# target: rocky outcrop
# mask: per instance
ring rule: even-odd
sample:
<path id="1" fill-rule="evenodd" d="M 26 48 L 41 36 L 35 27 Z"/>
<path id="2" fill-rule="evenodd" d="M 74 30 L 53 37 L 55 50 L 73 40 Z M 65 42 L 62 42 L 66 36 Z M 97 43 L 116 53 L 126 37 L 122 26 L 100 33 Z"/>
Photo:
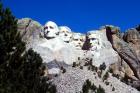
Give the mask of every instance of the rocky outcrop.
<path id="1" fill-rule="evenodd" d="M 137 56 L 137 54 L 134 48 L 128 43 L 128 42 L 132 41 L 130 42 L 133 42 L 133 44 L 137 41 L 133 40 L 132 39 L 133 35 L 132 37 L 129 36 L 131 36 L 130 34 L 124 35 L 124 37 L 127 42 L 126 42 L 118 37 L 116 34 L 117 33 L 112 33 L 112 31 L 110 27 L 106 27 L 106 31 L 108 38 L 108 39 L 111 43 L 115 51 L 116 50 L 120 56 L 130 67 L 134 73 L 135 76 L 140 79 L 140 64 L 139 60 Z M 136 34 L 133 36 L 135 37 L 136 37 Z M 134 32 L 136 33 L 137 33 L 138 32 Z M 130 33 L 129 31 L 128 33 Z"/>
<path id="2" fill-rule="evenodd" d="M 112 73 L 116 75 L 119 75 L 121 80 L 123 77 L 124 79 L 125 75 L 126 75 L 131 78 L 135 80 L 137 80 L 135 77 L 133 72 L 129 65 L 123 60 L 124 59 L 119 58 L 119 61 L 115 63 L 110 65 L 110 70 L 111 68 L 113 72 Z"/>
<path id="3" fill-rule="evenodd" d="M 124 35 L 123 37 L 124 41 L 128 43 L 130 47 L 134 50 L 135 54 L 139 61 L 140 59 L 140 35 L 139 31 L 134 28 L 133 29 L 129 29 Z"/>
<path id="4" fill-rule="evenodd" d="M 21 18 L 23 19 L 19 19 L 17 23 L 18 27 L 18 31 L 20 32 L 23 42 L 24 40 L 27 44 L 25 45 L 27 45 L 32 42 L 33 39 L 37 39 L 41 36 L 41 32 L 43 31 L 41 24 L 29 18 Z"/>

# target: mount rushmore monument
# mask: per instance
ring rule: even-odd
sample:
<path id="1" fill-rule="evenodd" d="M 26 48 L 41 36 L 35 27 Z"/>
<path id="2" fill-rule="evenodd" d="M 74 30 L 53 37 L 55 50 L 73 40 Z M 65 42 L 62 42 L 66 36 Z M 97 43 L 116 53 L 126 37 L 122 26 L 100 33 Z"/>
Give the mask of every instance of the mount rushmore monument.
<path id="1" fill-rule="evenodd" d="M 31 48 L 38 53 L 39 53 L 43 60 L 44 65 L 47 67 L 45 73 L 46 75 L 51 74 L 59 74 L 61 71 L 61 67 L 67 68 L 68 67 L 73 65 L 73 63 L 80 64 L 84 64 L 85 60 L 89 59 L 90 60 L 92 61 L 92 65 L 98 67 L 103 64 L 105 64 L 108 70 L 110 67 L 113 71 L 113 73 L 119 75 L 120 77 L 124 77 L 126 75 L 135 81 L 139 81 L 140 77 L 140 36 L 139 31 L 140 33 L 140 28 L 139 26 L 135 28 L 129 29 L 124 33 L 121 33 L 119 27 L 114 26 L 110 25 L 103 26 L 96 30 L 86 31 L 88 32 L 84 34 L 82 33 L 74 32 L 73 30 L 66 26 L 60 26 L 55 23 L 55 22 L 51 21 L 45 22 L 47 23 L 43 26 L 39 23 L 29 18 L 18 19 L 18 30 L 20 31 L 22 38 L 22 40 L 26 42 L 27 43 L 26 45 L 27 49 Z"/>
<path id="2" fill-rule="evenodd" d="M 62 63 L 66 65 L 72 65 L 74 61 L 75 62 L 78 62 L 78 58 L 83 59 L 90 58 L 94 59 L 92 63 L 97 66 L 101 65 L 103 62 L 107 65 L 118 62 L 118 56 L 117 52 L 113 49 L 111 44 L 108 40 L 106 36 L 106 32 L 105 29 L 88 31 L 86 35 L 81 33 L 72 32 L 72 31 L 69 27 L 65 26 L 58 26 L 55 22 L 49 21 L 43 26 L 42 26 L 36 35 L 41 35 L 36 38 L 37 36 L 30 37 L 30 36 L 26 38 L 29 43 L 28 46 L 29 46 L 39 53 L 42 56 L 44 63 L 49 64 L 50 62 L 57 61 L 58 65 L 60 63 Z M 86 41 L 86 36 L 89 42 L 88 43 L 89 49 L 82 49 L 84 44 L 87 40 Z M 23 19 L 21 20 L 19 20 L 19 25 L 21 21 L 26 21 Z M 30 38 L 32 38 L 33 41 L 28 40 Z M 26 29 L 28 29 L 27 27 Z M 52 74 L 51 72 L 50 74 Z M 54 72 L 55 74 L 55 71 Z"/>

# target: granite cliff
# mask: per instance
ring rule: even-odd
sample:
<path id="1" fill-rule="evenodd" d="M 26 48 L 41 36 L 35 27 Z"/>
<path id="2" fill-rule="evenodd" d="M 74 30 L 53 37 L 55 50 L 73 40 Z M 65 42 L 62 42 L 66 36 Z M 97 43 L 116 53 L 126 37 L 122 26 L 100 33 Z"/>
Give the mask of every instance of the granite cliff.
<path id="1" fill-rule="evenodd" d="M 59 83 L 63 86 L 60 86 L 66 89 L 66 90 L 63 90 L 64 93 L 68 93 L 68 92 L 72 93 L 79 92 L 81 88 L 82 85 L 79 88 L 77 83 L 72 83 L 73 82 L 80 82 L 81 79 L 82 81 L 83 82 L 79 84 L 83 84 L 84 80 L 88 79 L 88 75 L 90 79 L 91 80 L 95 81 L 91 76 L 92 72 L 88 71 L 87 70 L 85 66 L 81 72 L 81 68 L 79 71 L 78 66 L 82 68 L 85 64 L 90 62 L 92 66 L 99 68 L 102 64 L 106 64 L 106 68 L 103 72 L 103 76 L 108 70 L 112 69 L 113 74 L 117 75 L 120 78 L 118 79 L 122 79 L 126 76 L 130 78 L 128 79 L 132 82 L 128 84 L 131 85 L 137 88 L 139 88 L 140 86 L 138 82 L 140 82 L 140 35 L 139 31 L 140 31 L 139 26 L 135 28 L 129 29 L 123 34 L 121 34 L 120 30 L 118 27 L 110 25 L 103 26 L 99 29 L 97 30 L 93 30 L 89 31 L 85 34 L 79 33 L 72 31 L 69 27 L 65 26 L 59 26 L 55 23 L 51 21 L 48 22 L 43 26 L 39 23 L 29 18 L 18 19 L 18 30 L 20 31 L 22 38 L 22 40 L 26 42 L 27 44 L 27 49 L 31 48 L 38 53 L 39 53 L 43 60 L 45 66 L 47 67 L 45 75 L 47 76 L 50 75 L 59 75 L 58 79 L 57 77 L 56 77 L 52 79 L 56 85 L 57 84 Z M 110 82 L 115 85 L 116 83 L 116 89 L 117 93 L 123 93 L 119 90 L 119 86 L 117 86 L 116 81 L 118 84 L 119 80 L 113 81 L 112 77 L 110 75 Z M 66 87 L 62 85 L 70 80 L 70 84 L 74 84 Z M 102 84 L 105 89 L 106 87 L 99 79 L 99 82 L 96 82 L 97 85 Z M 62 90 L 58 85 L 57 87 L 59 92 L 57 93 L 62 93 Z M 66 75 L 61 75 L 61 74 L 65 68 L 66 71 Z M 136 93 L 136 92 L 132 87 L 131 93 Z M 126 89 L 128 88 L 124 89 L 125 93 L 129 92 L 130 91 Z M 111 93 L 111 91 L 107 88 L 106 92 Z M 77 68 L 70 68 L 75 64 Z M 76 90 L 72 87 L 69 86 L 76 86 Z M 72 90 L 66 91 L 67 89 L 74 89 L 72 92 Z M 73 77 L 74 81 L 72 81 L 70 77 Z M 64 81 L 60 83 L 60 80 L 67 80 L 65 81 Z M 73 74 L 78 75 L 77 77 L 73 76 Z M 120 86 L 124 86 L 121 84 L 120 82 Z M 85 77 L 83 76 L 85 73 Z M 63 79 L 66 78 L 68 79 Z"/>

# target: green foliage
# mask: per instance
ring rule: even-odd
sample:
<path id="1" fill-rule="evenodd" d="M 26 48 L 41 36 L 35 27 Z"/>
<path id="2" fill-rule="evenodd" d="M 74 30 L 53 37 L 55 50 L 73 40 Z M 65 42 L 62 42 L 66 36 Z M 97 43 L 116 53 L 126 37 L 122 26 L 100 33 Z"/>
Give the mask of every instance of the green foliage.
<path id="1" fill-rule="evenodd" d="M 84 66 L 88 66 L 88 62 L 85 62 Z"/>
<path id="2" fill-rule="evenodd" d="M 140 86 L 139 86 L 135 88 L 138 89 L 136 90 L 140 91 Z"/>
<path id="3" fill-rule="evenodd" d="M 98 88 L 96 93 L 105 93 L 105 91 L 99 84 L 99 88 Z"/>
<path id="4" fill-rule="evenodd" d="M 26 49 L 25 44 L 21 39 L 20 33 L 17 30 L 17 21 L 8 8 L 4 9 L 3 8 L 2 4 L 0 4 L 0 93 L 47 93 L 47 92 L 51 93 L 55 93 L 56 91 L 56 89 L 54 85 L 50 85 L 52 84 L 49 82 L 43 77 L 40 76 L 43 75 L 41 71 L 45 69 L 46 68 L 42 68 L 42 60 L 39 54 L 38 54 L 31 49 L 30 48 L 27 52 Z M 46 84 L 46 80 L 47 82 Z"/>
<path id="5" fill-rule="evenodd" d="M 113 73 L 113 69 L 111 68 L 109 68 L 109 72 L 112 73 Z"/>
<path id="6" fill-rule="evenodd" d="M 66 71 L 65 67 L 62 71 L 62 73 L 65 73 Z"/>
<path id="7" fill-rule="evenodd" d="M 88 70 L 92 69 L 90 68 L 92 67 L 88 66 Z"/>
<path id="8" fill-rule="evenodd" d="M 105 79 L 106 81 L 109 76 L 108 70 L 103 77 L 103 82 Z"/>
<path id="9" fill-rule="evenodd" d="M 66 70 L 62 65 L 60 69 L 61 69 L 63 74 L 64 72 L 65 74 Z"/>
<path id="10" fill-rule="evenodd" d="M 98 70 L 98 68 L 96 66 L 95 69 L 96 73 Z"/>
<path id="11" fill-rule="evenodd" d="M 84 66 L 92 66 L 92 59 L 86 58 L 86 62 L 85 62 Z"/>
<path id="12" fill-rule="evenodd" d="M 94 84 L 94 82 L 91 87 L 91 88 L 94 92 L 97 88 Z"/>
<path id="13" fill-rule="evenodd" d="M 22 61 L 21 56 L 20 54 L 23 53 L 24 49 L 25 51 L 25 43 L 21 41 L 21 39 L 20 35 L 17 31 L 17 21 L 14 16 L 13 17 L 10 11 L 11 10 L 7 8 L 5 9 L 2 8 L 2 4 L 0 4 L 0 52 L 1 50 L 0 57 L 0 61 L 2 65 L 5 61 L 5 64 L 10 64 L 16 62 L 17 62 L 17 65 L 16 63 L 15 68 L 16 66 L 18 67 L 18 61 Z"/>
<path id="14" fill-rule="evenodd" d="M 117 78 L 118 79 L 119 79 L 119 75 L 118 74 L 114 74 L 113 72 L 112 76 Z"/>
<path id="15" fill-rule="evenodd" d="M 83 66 L 80 66 L 80 69 L 83 69 Z"/>
<path id="16" fill-rule="evenodd" d="M 128 84 L 128 81 L 129 77 L 125 74 L 123 78 L 120 80 L 123 82 L 127 84 Z"/>
<path id="17" fill-rule="evenodd" d="M 99 69 L 101 70 L 105 70 L 106 68 L 106 64 L 104 63 L 100 65 Z"/>
<path id="18" fill-rule="evenodd" d="M 88 93 L 89 89 L 86 84 L 85 82 L 82 88 L 83 93 Z"/>
<path id="19" fill-rule="evenodd" d="M 83 93 L 88 93 L 88 92 L 91 87 L 91 81 L 88 80 L 90 79 L 87 79 L 82 88 Z"/>
<path id="20" fill-rule="evenodd" d="M 93 84 L 95 83 L 91 84 L 92 83 L 88 80 L 90 79 L 87 79 L 82 88 L 82 92 L 85 93 L 92 93 L 90 92 L 89 91 L 89 90 L 94 92 L 97 93 L 105 93 L 105 91 L 99 84 L 99 88 L 98 88 Z"/>
<path id="21" fill-rule="evenodd" d="M 102 72 L 103 71 L 98 71 L 97 74 L 99 78 L 101 78 Z"/>
<path id="22" fill-rule="evenodd" d="M 76 67 L 77 63 L 76 65 L 76 61 L 75 63 L 74 61 L 72 67 Z"/>
<path id="23" fill-rule="evenodd" d="M 104 83 L 107 85 L 109 85 L 109 82 L 107 81 Z"/>
<path id="24" fill-rule="evenodd" d="M 97 67 L 93 65 L 92 64 L 91 69 L 92 71 L 96 71 Z"/>
<path id="25" fill-rule="evenodd" d="M 78 57 L 78 60 L 80 60 L 80 57 Z"/>
<path id="26" fill-rule="evenodd" d="M 90 82 L 88 78 L 86 81 L 87 86 L 90 87 L 91 87 L 91 80 Z"/>
<path id="27" fill-rule="evenodd" d="M 112 91 L 115 91 L 115 88 L 113 86 Z"/>

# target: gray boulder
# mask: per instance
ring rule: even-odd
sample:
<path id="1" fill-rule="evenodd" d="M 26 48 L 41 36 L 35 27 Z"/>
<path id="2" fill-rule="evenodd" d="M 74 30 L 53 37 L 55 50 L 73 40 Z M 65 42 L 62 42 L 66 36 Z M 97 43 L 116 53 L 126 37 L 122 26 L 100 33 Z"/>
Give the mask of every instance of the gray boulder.
<path id="1" fill-rule="evenodd" d="M 24 40 L 27 44 L 25 45 L 29 46 L 27 45 L 32 42 L 33 39 L 38 39 L 40 37 L 43 30 L 43 29 L 40 23 L 37 22 L 29 18 L 21 18 L 23 19 L 19 19 L 17 23 L 18 27 L 18 31 L 20 32 L 23 42 Z"/>

